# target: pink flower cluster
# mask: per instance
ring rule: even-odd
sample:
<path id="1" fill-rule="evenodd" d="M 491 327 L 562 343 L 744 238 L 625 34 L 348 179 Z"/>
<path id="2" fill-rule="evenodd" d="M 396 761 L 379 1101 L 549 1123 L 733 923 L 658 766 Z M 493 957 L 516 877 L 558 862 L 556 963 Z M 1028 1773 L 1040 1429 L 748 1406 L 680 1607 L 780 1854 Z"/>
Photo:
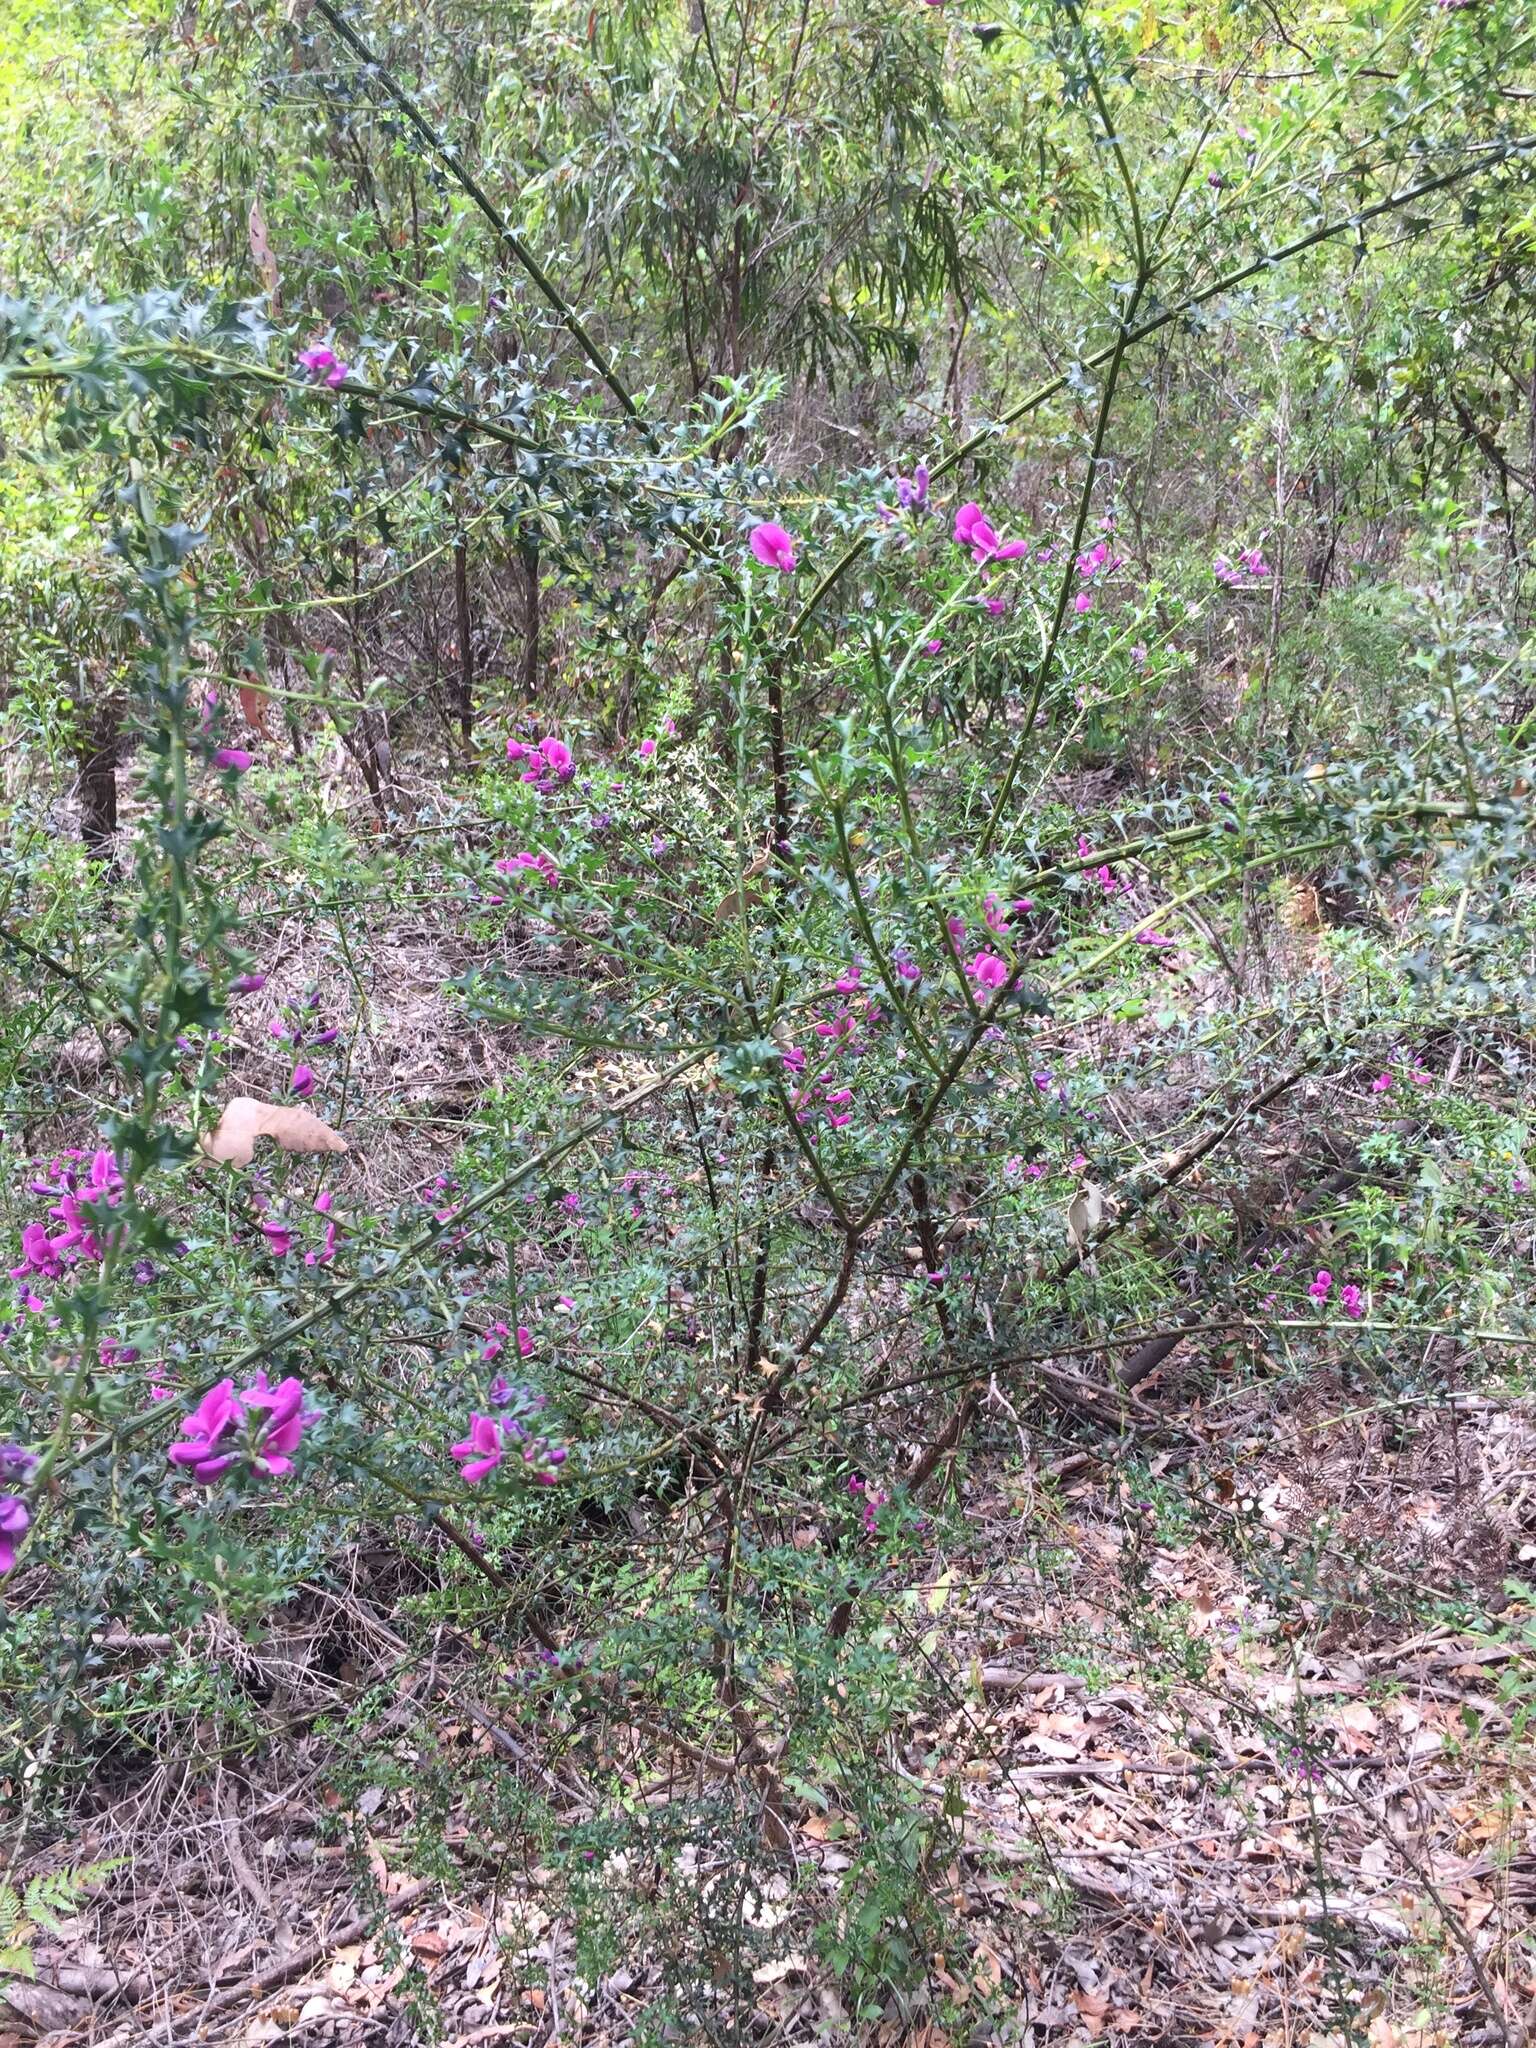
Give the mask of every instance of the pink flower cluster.
<path id="1" fill-rule="evenodd" d="M 858 1059 L 868 1048 L 866 1033 L 877 1029 L 886 1019 L 872 992 L 863 987 L 861 964 L 855 963 L 846 968 L 833 984 L 840 1000 L 815 1022 L 814 1035 L 822 1041 L 809 1072 L 806 1048 L 792 1045 L 782 1052 L 783 1066 L 794 1076 L 804 1076 L 791 1095 L 791 1107 L 800 1125 L 808 1125 L 822 1108 L 830 1128 L 843 1128 L 853 1120 L 853 1088 L 838 1075 L 839 1063 Z M 813 1129 L 807 1133 L 813 1143 L 818 1133 Z"/>
<path id="2" fill-rule="evenodd" d="M 497 1321 L 488 1330 L 481 1354 L 482 1361 L 491 1362 L 500 1357 L 505 1349 L 507 1340 L 514 1335 L 505 1322 Z M 532 1354 L 534 1347 L 531 1333 L 527 1326 L 518 1325 L 515 1331 L 515 1342 L 519 1357 L 526 1358 Z"/>
<path id="3" fill-rule="evenodd" d="M 253 1383 L 236 1396 L 232 1377 L 209 1390 L 183 1423 L 183 1438 L 169 1447 L 167 1455 L 172 1464 L 188 1470 L 200 1484 L 211 1485 L 237 1464 L 245 1463 L 258 1475 L 280 1477 L 289 1473 L 305 1427 L 318 1418 L 319 1412 L 305 1407 L 305 1388 L 292 1375 L 271 1387 L 264 1371 L 258 1371 Z"/>
<path id="4" fill-rule="evenodd" d="M 1128 889 L 1130 885 L 1116 877 L 1113 868 L 1107 864 L 1101 864 L 1095 869 L 1084 869 L 1085 878 L 1097 881 L 1106 895 L 1112 895 L 1123 889 Z M 1091 860 L 1093 852 L 1091 841 L 1084 835 L 1079 835 L 1077 846 L 1078 859 L 1085 862 Z"/>
<path id="5" fill-rule="evenodd" d="M 1218 581 L 1235 586 L 1247 586 L 1272 574 L 1272 567 L 1263 556 L 1262 544 L 1241 552 L 1235 563 L 1223 554 L 1218 554 L 1213 561 L 1213 572 Z"/>
<path id="6" fill-rule="evenodd" d="M 522 781 L 535 787 L 540 794 L 549 794 L 558 786 L 569 781 L 574 773 L 574 761 L 570 747 L 551 734 L 535 745 L 529 745 L 509 736 L 506 745 L 507 760 L 512 764 L 525 760 L 528 765 L 521 775 Z"/>
<path id="7" fill-rule="evenodd" d="M 1002 904 L 994 892 L 988 892 L 984 903 L 983 920 L 989 930 L 1000 935 L 1006 932 L 1015 917 L 1029 914 L 1034 908 L 1033 899 L 1026 897 L 1019 898 L 1006 905 Z"/>
<path id="8" fill-rule="evenodd" d="M 919 463 L 910 479 L 903 475 L 898 475 L 896 482 L 898 502 L 903 510 L 922 510 L 927 506 L 930 476 L 927 464 Z"/>
<path id="9" fill-rule="evenodd" d="M 89 1155 L 73 1147 L 52 1160 L 28 1185 L 34 1194 L 58 1196 L 47 1213 L 62 1226 L 54 1233 L 42 1222 L 27 1223 L 21 1234 L 22 1261 L 8 1271 L 20 1284 L 21 1305 L 34 1313 L 45 1307 L 31 1287 L 32 1278 L 59 1279 L 67 1267 L 83 1260 L 100 1260 L 105 1250 L 85 1210 L 85 1205 L 117 1206 L 125 1185 L 113 1152 L 96 1150 L 83 1172 L 80 1165 Z"/>
<path id="10" fill-rule="evenodd" d="M 847 1492 L 857 1500 L 862 1495 L 861 1510 L 861 1524 L 866 1536 L 874 1537 L 878 1532 L 878 1510 L 888 1503 L 890 1497 L 888 1493 L 857 1475 L 851 1475 L 847 1483 Z"/>
<path id="11" fill-rule="evenodd" d="M 305 1252 L 305 1264 L 311 1266 L 328 1266 L 333 1262 L 338 1246 L 338 1225 L 330 1213 L 333 1199 L 329 1190 L 324 1190 L 315 1198 L 313 1209 L 326 1219 L 322 1248 L 318 1251 L 310 1250 Z M 269 1253 L 278 1258 L 287 1257 L 303 1240 L 297 1227 L 287 1221 L 266 1219 L 258 1223 Z M 259 1217 L 265 1206 L 265 1196 L 256 1187 L 251 1194 L 252 1205 Z M 296 1070 L 307 1073 L 307 1069 Z"/>
<path id="12" fill-rule="evenodd" d="M 976 502 L 968 502 L 957 509 L 954 525 L 954 539 L 956 544 L 970 549 L 973 561 L 980 566 L 1019 558 L 1028 552 L 1028 542 L 1016 539 L 1003 542 Z"/>
<path id="13" fill-rule="evenodd" d="M 449 1447 L 451 1456 L 459 1462 L 465 1484 L 477 1485 L 520 1448 L 525 1474 L 538 1484 L 553 1485 L 568 1455 L 567 1448 L 531 1431 L 522 1420 L 485 1415 L 472 1412 L 467 1437 Z M 510 1401 L 516 1391 L 500 1380 L 492 1386 L 492 1399 L 501 1394 Z"/>
<path id="14" fill-rule="evenodd" d="M 1108 539 L 1100 539 L 1092 549 L 1080 552 L 1076 558 L 1076 570 L 1086 584 L 1101 573 L 1108 575 L 1121 566 L 1122 556 L 1112 553 Z M 1081 615 L 1092 608 L 1093 598 L 1087 590 L 1079 590 L 1074 599 L 1074 610 Z"/>
<path id="15" fill-rule="evenodd" d="M 311 990 L 301 1003 L 287 1003 L 269 1020 L 268 1033 L 273 1040 L 297 1050 L 306 1044 L 317 1049 L 334 1044 L 340 1036 L 339 1028 L 328 1026 L 316 1031 L 311 1030 L 311 1012 L 318 1008 L 321 999 L 318 991 Z M 293 1068 L 289 1083 L 290 1093 L 306 1101 L 315 1094 L 318 1083 L 314 1070 L 307 1062 L 298 1061 Z M 264 975 L 241 978 L 257 989 L 265 985 Z"/>
<path id="16" fill-rule="evenodd" d="M 1340 1285 L 1338 1300 L 1346 1315 L 1353 1319 L 1358 1319 L 1364 1314 L 1364 1294 L 1362 1289 L 1353 1282 Z M 1327 1269 L 1319 1269 L 1307 1290 L 1309 1297 L 1321 1305 L 1328 1301 L 1334 1283 L 1334 1275 Z"/>
<path id="17" fill-rule="evenodd" d="M 525 871 L 532 871 L 538 874 L 550 888 L 559 887 L 562 876 L 557 865 L 547 853 L 523 850 L 511 856 L 498 859 L 493 864 L 497 872 L 511 876 L 515 876 Z"/>
<path id="18" fill-rule="evenodd" d="M 1415 1064 L 1402 1062 L 1408 1069 L 1404 1077 L 1414 1086 L 1425 1087 L 1432 1084 L 1433 1076 L 1429 1071 Z M 1396 1078 L 1390 1070 L 1384 1070 L 1370 1083 L 1370 1093 L 1381 1094 L 1388 1092 L 1394 1087 Z"/>
<path id="19" fill-rule="evenodd" d="M 7 1574 L 14 1566 L 19 1545 L 31 1521 L 30 1512 L 24 1500 L 16 1493 L 0 1491 L 0 1576 Z M 16 1443 L 0 1445 L 0 1483 L 23 1484 L 30 1478 L 38 1463 L 36 1457 Z"/>
<path id="20" fill-rule="evenodd" d="M 298 353 L 296 360 L 314 382 L 336 388 L 346 380 L 349 366 L 325 346 L 313 346 Z"/>
<path id="21" fill-rule="evenodd" d="M 1008 982 L 1012 971 L 1006 958 L 994 948 L 983 944 L 965 965 L 965 973 L 983 990 L 990 992 L 1002 989 Z M 995 893 L 989 891 L 983 905 L 983 922 L 987 930 L 1001 939 L 1008 933 L 1015 919 L 1030 914 L 1035 908 L 1033 898 L 1021 897 L 1004 904 Z M 957 955 L 966 943 L 966 920 L 956 913 L 947 918 L 946 925 Z"/>

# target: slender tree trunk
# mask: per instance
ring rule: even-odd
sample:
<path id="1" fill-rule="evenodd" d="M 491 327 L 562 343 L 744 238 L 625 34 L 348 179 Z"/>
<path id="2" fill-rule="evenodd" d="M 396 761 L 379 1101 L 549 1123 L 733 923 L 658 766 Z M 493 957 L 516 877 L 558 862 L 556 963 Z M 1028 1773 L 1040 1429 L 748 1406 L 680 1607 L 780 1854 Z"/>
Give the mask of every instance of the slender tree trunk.
<path id="1" fill-rule="evenodd" d="M 109 692 L 91 701 L 77 749 L 78 777 L 81 805 L 81 838 L 89 852 L 109 858 L 118 823 L 116 770 L 120 728 L 120 707 L 114 695 Z"/>
<path id="2" fill-rule="evenodd" d="M 458 715 L 462 739 L 467 750 L 472 743 L 474 716 L 474 665 L 472 631 L 468 582 L 467 537 L 461 530 L 454 543 L 454 590 L 459 663 L 458 690 Z"/>
<path id="3" fill-rule="evenodd" d="M 520 549 L 525 585 L 522 687 L 525 698 L 531 700 L 538 694 L 540 665 L 541 607 L 539 550 L 535 542 L 524 540 Z"/>

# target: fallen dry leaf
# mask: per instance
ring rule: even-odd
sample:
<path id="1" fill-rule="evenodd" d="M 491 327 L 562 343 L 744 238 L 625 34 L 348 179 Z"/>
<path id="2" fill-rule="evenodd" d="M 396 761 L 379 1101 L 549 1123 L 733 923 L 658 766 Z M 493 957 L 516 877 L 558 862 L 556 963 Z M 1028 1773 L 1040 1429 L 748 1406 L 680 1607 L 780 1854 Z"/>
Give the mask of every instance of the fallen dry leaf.
<path id="1" fill-rule="evenodd" d="M 248 216 L 248 241 L 253 264 L 272 303 L 274 313 L 278 310 L 280 294 L 280 279 L 278 265 L 270 244 L 268 233 L 259 201 L 253 199 Z"/>
<path id="2" fill-rule="evenodd" d="M 1379 1721 L 1370 1707 L 1364 1701 L 1348 1701 L 1338 1706 L 1329 1717 L 1342 1738 L 1344 1747 L 1352 1754 L 1368 1753 L 1372 1746 L 1370 1739 L 1379 1732 Z"/>
<path id="3" fill-rule="evenodd" d="M 284 1151 L 301 1154 L 344 1153 L 349 1149 L 342 1137 L 306 1108 L 296 1105 L 271 1105 L 247 1096 L 236 1096 L 227 1103 L 216 1126 L 200 1140 L 205 1155 L 212 1160 L 242 1168 L 252 1165 L 257 1138 L 268 1136 Z"/>
<path id="4" fill-rule="evenodd" d="M 255 731 L 265 736 L 267 732 L 267 708 L 269 700 L 264 692 L 253 683 L 240 683 L 238 690 L 238 698 L 242 713 L 248 725 Z"/>

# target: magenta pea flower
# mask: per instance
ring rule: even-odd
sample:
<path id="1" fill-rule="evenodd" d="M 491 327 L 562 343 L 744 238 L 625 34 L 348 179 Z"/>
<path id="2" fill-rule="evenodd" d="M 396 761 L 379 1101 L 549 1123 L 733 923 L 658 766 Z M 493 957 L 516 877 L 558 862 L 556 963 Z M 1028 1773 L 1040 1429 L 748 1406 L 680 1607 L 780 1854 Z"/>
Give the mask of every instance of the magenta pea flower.
<path id="1" fill-rule="evenodd" d="M 295 1065 L 290 1081 L 290 1090 L 296 1096 L 307 1099 L 315 1093 L 316 1079 L 312 1069 L 306 1064 L 301 1062 Z"/>
<path id="2" fill-rule="evenodd" d="M 861 965 L 855 962 L 835 981 L 834 986 L 839 993 L 851 994 L 859 989 L 861 980 Z"/>
<path id="3" fill-rule="evenodd" d="M 1100 540 L 1091 550 L 1081 552 L 1076 558 L 1077 572 L 1086 580 L 1090 580 L 1101 570 L 1111 572 L 1120 566 L 1121 557 L 1111 554 L 1108 542 Z"/>
<path id="4" fill-rule="evenodd" d="M 243 1409 L 234 1392 L 233 1380 L 228 1378 L 209 1390 L 183 1422 L 184 1439 L 170 1446 L 166 1455 L 172 1464 L 190 1469 L 193 1479 L 210 1486 L 237 1462 L 237 1452 L 228 1446 L 243 1421 Z"/>
<path id="5" fill-rule="evenodd" d="M 476 1485 L 499 1466 L 504 1456 L 502 1425 L 494 1418 L 476 1413 L 471 1414 L 468 1436 L 450 1447 L 450 1454 L 460 1462 L 462 1474 L 466 1484 Z"/>
<path id="6" fill-rule="evenodd" d="M 276 1222 L 263 1221 L 260 1226 L 262 1234 L 266 1237 L 269 1250 L 277 1257 L 286 1257 L 298 1241 L 297 1234 L 290 1226 Z"/>
<path id="7" fill-rule="evenodd" d="M 235 994 L 247 994 L 259 992 L 266 986 L 268 977 L 264 974 L 251 973 L 239 976 L 231 984 L 231 992 Z"/>
<path id="8" fill-rule="evenodd" d="M 348 366 L 325 346 L 313 346 L 299 352 L 296 360 L 315 383 L 323 383 L 332 388 L 339 386 L 348 375 Z"/>
<path id="9" fill-rule="evenodd" d="M 920 463 L 910 479 L 904 476 L 897 476 L 897 496 L 903 510 L 922 510 L 927 504 L 929 481 L 929 471 L 926 465 Z"/>
<path id="10" fill-rule="evenodd" d="M 39 1462 L 37 1455 L 29 1451 L 19 1443 L 12 1442 L 0 1445 L 0 1481 L 23 1482 L 30 1479 Z"/>
<path id="11" fill-rule="evenodd" d="M 1003 542 L 976 502 L 969 502 L 959 508 L 955 516 L 954 539 L 958 545 L 969 547 L 974 562 L 979 565 L 1019 558 L 1028 552 L 1028 544 L 1021 540 Z"/>
<path id="12" fill-rule="evenodd" d="M 648 760 L 655 756 L 656 750 L 656 741 L 652 738 L 648 737 L 641 740 L 638 751 L 641 759 Z"/>
<path id="13" fill-rule="evenodd" d="M 254 756 L 247 750 L 234 747 L 224 747 L 217 750 L 213 756 L 214 765 L 221 770 L 242 774 L 250 769 L 253 764 Z"/>
<path id="14" fill-rule="evenodd" d="M 560 869 L 547 853 L 524 850 L 509 857 L 500 858 L 492 864 L 496 871 L 511 875 L 524 870 L 535 871 L 551 888 L 559 886 L 561 879 Z"/>
<path id="15" fill-rule="evenodd" d="M 569 780 L 574 770 L 573 756 L 569 747 L 552 734 L 540 742 L 539 750 L 551 774 L 561 781 Z"/>
<path id="16" fill-rule="evenodd" d="M 1009 971 L 1006 960 L 999 955 L 985 950 L 978 952 L 967 966 L 967 972 L 983 989 L 999 990 L 1007 982 Z"/>
<path id="17" fill-rule="evenodd" d="M 1260 580 L 1272 574 L 1272 566 L 1264 559 L 1261 545 L 1240 552 L 1236 564 L 1224 554 L 1218 554 L 1213 561 L 1213 573 L 1217 580 L 1232 586 L 1241 586 L 1252 580 Z"/>
<path id="18" fill-rule="evenodd" d="M 22 1262 L 9 1270 L 11 1278 L 26 1281 L 34 1275 L 47 1278 L 58 1278 L 64 1268 L 58 1248 L 50 1238 L 45 1225 L 34 1222 L 24 1226 L 21 1235 Z"/>
<path id="19" fill-rule="evenodd" d="M 893 965 L 899 978 L 910 983 L 916 983 L 921 979 L 922 969 L 919 963 L 909 955 L 901 953 L 894 956 Z"/>
<path id="20" fill-rule="evenodd" d="M 249 1419 L 251 1410 L 267 1419 L 254 1427 L 251 1455 L 251 1468 L 261 1475 L 282 1477 L 292 1470 L 292 1454 L 297 1450 L 305 1424 L 317 1418 L 316 1411 L 306 1410 L 304 1387 L 294 1375 L 286 1377 L 274 1387 L 269 1385 L 264 1371 L 258 1371 L 254 1381 L 238 1398 Z"/>
<path id="21" fill-rule="evenodd" d="M 786 575 L 794 573 L 797 565 L 794 539 L 782 525 L 770 521 L 757 524 L 749 533 L 749 547 L 756 560 L 766 567 L 776 568 Z"/>
<path id="22" fill-rule="evenodd" d="M 1094 600 L 1091 594 L 1086 591 L 1079 591 L 1073 599 L 1073 609 L 1079 615 L 1087 613 L 1092 609 Z"/>
<path id="23" fill-rule="evenodd" d="M 1377 1094 L 1388 1092 L 1393 1086 L 1393 1076 L 1388 1072 L 1382 1072 L 1370 1084 L 1371 1092 Z"/>
<path id="24" fill-rule="evenodd" d="M 327 1266 L 333 1262 L 338 1248 L 339 1240 L 338 1225 L 332 1220 L 327 1220 L 320 1252 L 310 1251 L 305 1252 L 305 1264 L 313 1266 Z"/>
<path id="25" fill-rule="evenodd" d="M 0 1576 L 7 1574 L 14 1568 L 19 1546 L 30 1524 L 31 1517 L 26 1504 L 15 1495 L 0 1496 Z"/>
<path id="26" fill-rule="evenodd" d="M 1307 1292 L 1312 1299 L 1320 1303 L 1327 1301 L 1333 1282 L 1333 1277 L 1329 1269 L 1319 1269 L 1309 1286 Z"/>
<path id="27" fill-rule="evenodd" d="M 1339 1299 L 1342 1307 L 1347 1315 L 1353 1319 L 1358 1319 L 1364 1314 L 1364 1302 L 1362 1289 L 1356 1284 L 1350 1282 L 1341 1287 Z"/>
<path id="28" fill-rule="evenodd" d="M 944 644 L 942 638 L 935 637 L 924 641 L 922 649 L 923 653 L 928 656 L 935 656 L 942 651 Z"/>

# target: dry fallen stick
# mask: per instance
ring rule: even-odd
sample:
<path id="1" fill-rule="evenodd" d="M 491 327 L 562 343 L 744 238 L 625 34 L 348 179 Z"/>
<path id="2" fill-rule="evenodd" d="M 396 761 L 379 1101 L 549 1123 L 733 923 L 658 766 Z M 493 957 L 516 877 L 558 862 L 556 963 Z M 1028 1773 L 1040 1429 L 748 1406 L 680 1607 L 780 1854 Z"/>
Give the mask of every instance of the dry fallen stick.
<path id="1" fill-rule="evenodd" d="M 152 2048 L 153 2043 L 174 2041 L 179 2032 L 200 2029 L 207 2021 L 242 2004 L 259 2000 L 272 1990 L 313 1967 L 330 1952 L 364 1937 L 377 1915 L 364 1913 L 313 1943 L 209 1999 L 199 2012 L 162 2020 L 147 2031 L 120 2031 L 101 2044 L 101 2048 L 128 2048 L 128 2043 L 141 2043 L 143 2048 Z M 406 1885 L 384 1904 L 383 1912 L 394 1915 L 439 1886 L 436 1879 L 422 1879 Z"/>

